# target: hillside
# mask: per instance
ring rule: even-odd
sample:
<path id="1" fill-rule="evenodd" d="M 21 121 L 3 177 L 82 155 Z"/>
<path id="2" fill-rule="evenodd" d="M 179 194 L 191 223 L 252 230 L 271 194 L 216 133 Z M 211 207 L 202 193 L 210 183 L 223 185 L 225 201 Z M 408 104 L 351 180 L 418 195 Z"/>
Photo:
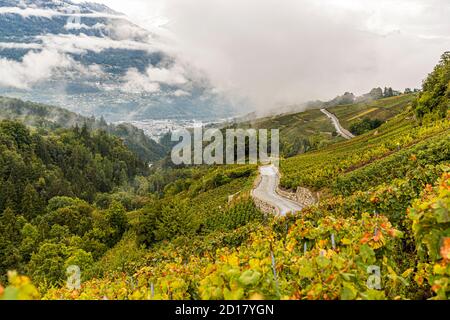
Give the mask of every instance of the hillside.
<path id="1" fill-rule="evenodd" d="M 294 192 L 299 186 L 317 192 L 319 201 L 297 213 L 280 217 L 260 212 L 249 195 L 257 180 L 257 166 L 196 166 L 184 168 L 157 168 L 139 173 L 139 161 L 113 179 L 106 193 L 97 191 L 95 199 L 86 198 L 82 187 L 69 198 L 49 197 L 40 202 L 35 195 L 48 195 L 39 188 L 59 172 L 79 173 L 83 159 L 88 159 L 89 168 L 104 168 L 95 176 L 95 170 L 82 171 L 87 179 L 109 177 L 108 160 L 122 167 L 121 157 L 131 154 L 116 139 L 75 129 L 47 135 L 29 134 L 21 124 L 1 123 L 0 137 L 9 148 L 0 149 L 2 157 L 2 183 L 10 191 L 1 193 L 21 195 L 25 200 L 6 205 L 0 217 L 0 250 L 4 270 L 15 269 L 27 278 L 10 271 L 8 285 L 2 280 L 0 294 L 8 298 L 158 300 L 218 299 L 235 300 L 247 299 L 344 300 L 399 300 L 450 299 L 450 106 L 447 94 L 450 77 L 450 60 L 445 56 L 424 83 L 423 91 L 411 101 L 399 101 L 384 105 L 395 111 L 379 113 L 386 121 L 377 128 L 350 140 L 340 141 L 306 153 L 281 160 L 281 186 Z M 67 266 L 79 266 L 81 285 L 75 289 L 66 286 Z M 51 161 L 44 161 L 40 146 L 49 144 Z M 362 108 L 346 112 L 347 121 L 363 112 Z M 13 177 L 23 177 L 14 194 Z M 72 148 L 84 150 L 84 157 L 79 158 Z M 36 191 L 27 186 L 27 192 L 21 190 L 31 180 Z M 290 117 L 283 120 L 301 122 L 306 119 Z M 67 149 L 72 158 L 57 156 Z M 37 203 L 41 203 L 39 210 L 28 209 Z M 118 155 L 111 146 L 119 147 Z M 367 105 L 365 111 L 376 107 Z"/>
<path id="2" fill-rule="evenodd" d="M 93 252 L 94 257 L 116 243 L 124 232 L 125 218 L 115 213 L 110 217 L 95 218 L 89 203 L 100 202 L 107 207 L 114 204 L 111 194 L 120 190 L 125 190 L 134 183 L 135 176 L 148 176 L 148 166 L 126 147 L 119 138 L 110 136 L 103 131 L 90 131 L 85 127 L 81 128 L 32 131 L 17 121 L 2 120 L 0 124 L 0 209 L 1 213 L 0 218 L 0 281 L 4 279 L 8 270 L 13 269 L 21 271 L 34 270 L 33 264 L 38 268 L 47 263 L 52 264 L 51 256 L 47 256 L 36 266 L 34 260 L 36 247 L 41 241 L 46 249 L 55 245 L 46 240 L 54 237 L 61 239 L 68 235 L 85 236 L 86 252 Z M 86 258 L 92 258 L 91 253 L 81 252 Z M 54 270 L 51 272 L 61 274 L 64 270 Z M 59 253 L 63 246 L 60 242 Z"/>
<path id="3" fill-rule="evenodd" d="M 88 118 L 61 108 L 23 101 L 16 99 L 0 97 L 0 119 L 18 120 L 31 127 L 55 129 L 59 127 L 64 128 L 81 127 L 86 124 L 91 129 L 100 129 L 105 131 L 124 140 L 125 144 L 133 151 L 144 161 L 149 162 L 153 162 L 158 160 L 165 156 L 168 151 L 168 149 L 154 141 L 145 135 L 144 132 L 131 125 L 126 123 L 117 125 L 107 124 L 103 118 L 97 120 L 93 117 Z"/>
<path id="4" fill-rule="evenodd" d="M 239 122 L 233 126 L 241 128 L 270 129 L 280 129 L 280 148 L 282 155 L 287 158 L 295 155 L 322 148 L 336 142 L 345 140 L 337 135 L 335 128 L 328 118 L 318 109 L 313 109 L 298 113 L 279 115 L 249 121 Z M 377 120 L 381 124 L 400 113 L 411 106 L 416 96 L 415 94 L 407 94 L 403 95 L 375 100 L 367 100 L 350 104 L 327 107 L 327 110 L 336 115 L 344 128 L 350 129 L 352 125 L 357 124 L 364 120 Z"/>
<path id="5" fill-rule="evenodd" d="M 364 119 L 377 120 L 384 122 L 396 115 L 402 112 L 412 104 L 416 97 L 416 94 L 403 94 L 403 95 L 356 103 L 349 105 L 339 105 L 328 109 L 339 118 L 341 123 L 344 127 L 349 128 L 355 123 Z"/>
<path id="6" fill-rule="evenodd" d="M 246 299 L 251 298 L 282 299 L 421 299 L 434 296 L 445 298 L 449 289 L 429 288 L 438 279 L 445 279 L 446 275 L 429 271 L 434 262 L 438 263 L 448 248 L 447 242 L 437 255 L 433 253 L 448 230 L 448 218 L 427 221 L 421 212 L 431 205 L 430 213 L 448 212 L 449 204 L 448 184 L 450 165 L 450 119 L 444 119 L 426 126 L 415 125 L 409 112 L 398 116 L 378 129 L 378 133 L 370 132 L 352 141 L 338 143 L 314 153 L 302 155 L 282 162 L 283 181 L 297 181 L 293 185 L 308 186 L 322 191 L 321 201 L 293 217 L 256 219 L 242 225 L 227 222 L 227 229 L 220 228 L 206 236 L 201 233 L 187 235 L 179 231 L 173 240 L 160 242 L 155 236 L 150 251 L 139 249 L 132 235 L 111 251 L 98 265 L 97 273 L 105 274 L 104 278 L 88 280 L 80 291 L 72 292 L 64 288 L 48 292 L 46 298 L 97 299 L 106 296 L 110 299 Z M 382 289 L 366 287 L 367 268 L 372 265 L 380 267 Z M 200 204 L 204 199 L 191 196 L 195 183 L 177 197 Z M 140 222 L 140 236 L 149 239 L 150 224 Z M 110 266 L 115 266 L 120 261 L 129 261 L 126 267 L 113 272 Z M 436 231 L 437 238 L 427 238 L 422 228 Z M 212 205 L 202 210 L 196 209 L 197 214 L 211 213 Z M 294 180 L 304 175 L 318 177 L 314 179 Z M 230 217 L 233 221 L 249 221 L 236 216 Z M 416 249 L 429 254 L 419 258 Z M 239 200 L 234 206 L 241 209 L 242 205 Z M 180 209 L 179 214 L 191 211 Z M 251 212 L 246 208 L 241 214 Z M 124 249 L 129 257 L 124 259 Z M 225 191 L 224 196 L 234 191 Z"/>

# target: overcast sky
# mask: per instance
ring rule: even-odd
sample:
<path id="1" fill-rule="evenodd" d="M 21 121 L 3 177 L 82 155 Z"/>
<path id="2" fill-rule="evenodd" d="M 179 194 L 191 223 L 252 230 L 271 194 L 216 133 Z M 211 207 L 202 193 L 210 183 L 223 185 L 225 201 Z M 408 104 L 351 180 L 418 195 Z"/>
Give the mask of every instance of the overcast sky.
<path id="1" fill-rule="evenodd" d="M 128 15 L 132 21 L 161 35 L 168 47 L 183 60 L 204 71 L 218 89 L 238 97 L 246 97 L 257 106 L 268 107 L 280 104 L 289 104 L 314 99 L 327 99 L 348 90 L 358 94 L 368 92 L 372 87 L 389 85 L 402 90 L 407 87 L 419 87 L 423 78 L 430 72 L 443 52 L 450 49 L 450 0 L 221 0 L 96 0 Z"/>

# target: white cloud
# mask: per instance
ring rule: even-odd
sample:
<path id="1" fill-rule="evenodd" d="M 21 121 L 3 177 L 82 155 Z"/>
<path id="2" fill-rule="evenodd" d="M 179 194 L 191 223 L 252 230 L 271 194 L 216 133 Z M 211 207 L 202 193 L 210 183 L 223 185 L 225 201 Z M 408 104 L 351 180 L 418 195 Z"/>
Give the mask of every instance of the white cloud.
<path id="1" fill-rule="evenodd" d="M 42 45 L 37 43 L 23 43 L 5 42 L 0 42 L 0 48 L 5 49 L 42 49 Z"/>
<path id="2" fill-rule="evenodd" d="M 4 58 L 0 59 L 0 86 L 11 87 L 22 89 L 26 89 L 38 82 L 50 78 L 57 69 L 70 67 L 73 62 L 70 58 L 55 51 L 46 50 L 39 52 L 34 52 L 32 51 L 25 55 L 21 62 L 5 59 Z"/>
<path id="3" fill-rule="evenodd" d="M 16 14 L 26 18 L 33 16 L 41 17 L 49 19 L 60 14 L 57 12 L 52 10 L 48 10 L 35 8 L 24 8 L 24 9 L 16 7 L 0 7 L 0 14 Z"/>
<path id="4" fill-rule="evenodd" d="M 81 23 L 77 23 L 69 22 L 63 27 L 67 30 L 71 30 L 88 29 L 105 29 L 107 26 L 105 24 L 101 23 L 96 23 L 96 24 L 92 26 L 88 26 L 88 25 Z"/>
<path id="5" fill-rule="evenodd" d="M 176 89 L 173 93 L 173 95 L 177 97 L 190 96 L 190 93 L 186 91 L 179 89 L 177 91 Z"/>
<path id="6" fill-rule="evenodd" d="M 150 81 L 167 84 L 168 85 L 181 85 L 186 83 L 187 81 L 184 75 L 184 70 L 180 65 L 175 65 L 167 69 L 166 68 L 150 67 L 146 69 L 146 74 Z"/>
<path id="7" fill-rule="evenodd" d="M 318 98 L 326 99 L 347 91 L 363 94 L 375 86 L 390 85 L 398 89 L 420 86 L 422 80 L 432 69 L 443 52 L 450 49 L 450 2 L 446 0 L 248 0 L 156 0 L 152 1 L 138 0 L 98 0 L 117 10 L 124 12 L 134 21 L 161 35 L 164 42 L 164 47 L 206 73 L 221 92 L 227 92 L 231 97 L 244 98 L 261 108 L 282 104 L 290 104 Z M 164 21 L 162 28 L 154 21 Z"/>
<path id="8" fill-rule="evenodd" d="M 158 83 L 150 81 L 147 75 L 141 73 L 136 69 L 129 69 L 123 79 L 126 82 L 120 88 L 122 91 L 132 93 L 141 93 L 145 92 L 150 93 L 156 93 L 160 91 L 160 87 Z"/>
<path id="9" fill-rule="evenodd" d="M 168 68 L 160 68 L 151 66 L 146 69 L 145 73 L 140 73 L 137 69 L 133 68 L 127 71 L 126 75 L 122 79 L 125 83 L 121 88 L 122 91 L 133 93 L 155 93 L 160 92 L 160 85 L 166 85 L 179 87 L 188 83 L 188 81 L 185 76 L 185 69 L 176 64 Z M 172 94 L 177 97 L 189 95 L 189 93 L 181 89 L 177 89 Z"/>
<path id="10" fill-rule="evenodd" d="M 36 39 L 42 42 L 42 46 L 45 48 L 51 48 L 62 52 L 78 54 L 86 53 L 88 51 L 92 51 L 97 53 L 110 48 L 115 49 L 144 50 L 150 52 L 157 50 L 153 46 L 147 43 L 133 40 L 115 40 L 105 37 L 98 37 L 88 36 L 84 34 L 77 35 L 69 34 L 60 34 L 58 35 L 48 34 L 41 36 L 37 36 Z"/>
<path id="11" fill-rule="evenodd" d="M 101 18 L 105 18 L 118 19 L 125 18 L 121 15 L 117 15 L 106 13 L 97 12 L 85 13 L 79 13 L 76 6 L 72 6 L 68 5 L 60 8 L 59 11 L 47 9 L 43 9 L 30 7 L 23 8 L 17 7 L 0 7 L 0 14 L 14 14 L 22 16 L 23 18 L 36 17 L 40 17 L 50 19 L 56 16 L 77 17 Z"/>
<path id="12" fill-rule="evenodd" d="M 82 35 L 43 35 L 36 39 L 42 42 L 42 49 L 62 55 L 66 53 L 84 53 L 89 50 L 100 52 L 108 48 L 154 51 L 160 49 L 175 55 L 180 62 L 171 68 L 151 67 L 144 74 L 132 69 L 126 74 L 124 91 L 159 93 L 161 83 L 177 86 L 184 92 L 193 77 L 186 74 L 189 64 L 193 69 L 204 71 L 218 91 L 240 100 L 246 99 L 254 105 L 263 108 L 281 104 L 292 104 L 315 98 L 327 99 L 348 90 L 358 94 L 366 92 L 375 86 L 390 85 L 397 89 L 420 86 L 421 81 L 437 62 L 441 53 L 450 49 L 450 2 L 446 0 L 236 0 L 96 0 L 127 14 L 131 20 L 158 34 L 153 37 L 135 26 L 125 24 L 119 19 L 114 19 L 114 23 L 106 27 L 105 31 L 111 38 L 99 38 Z M 0 14 L 15 13 L 25 17 L 33 15 L 50 17 L 54 14 L 71 16 L 70 14 L 38 11 L 34 9 L 0 8 Z M 37 49 L 36 44 L 26 44 L 0 43 L 0 47 Z"/>

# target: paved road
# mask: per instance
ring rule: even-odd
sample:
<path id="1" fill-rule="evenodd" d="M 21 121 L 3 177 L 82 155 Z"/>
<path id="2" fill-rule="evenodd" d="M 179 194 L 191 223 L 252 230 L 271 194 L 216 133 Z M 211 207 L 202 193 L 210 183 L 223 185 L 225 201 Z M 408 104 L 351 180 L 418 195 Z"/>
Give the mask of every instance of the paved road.
<path id="1" fill-rule="evenodd" d="M 321 109 L 321 112 L 325 114 L 328 118 L 330 118 L 338 133 L 339 134 L 346 139 L 351 139 L 355 137 L 353 134 L 341 126 L 339 120 L 336 116 L 325 109 Z"/>
<path id="2" fill-rule="evenodd" d="M 283 197 L 277 194 L 276 191 L 279 181 L 278 170 L 275 166 L 271 165 L 267 166 L 264 166 L 259 169 L 261 177 L 261 181 L 257 188 L 252 191 L 253 196 L 269 204 L 278 208 L 279 214 L 283 216 L 290 212 L 297 212 L 302 210 L 302 206 L 298 204 L 293 201 Z"/>

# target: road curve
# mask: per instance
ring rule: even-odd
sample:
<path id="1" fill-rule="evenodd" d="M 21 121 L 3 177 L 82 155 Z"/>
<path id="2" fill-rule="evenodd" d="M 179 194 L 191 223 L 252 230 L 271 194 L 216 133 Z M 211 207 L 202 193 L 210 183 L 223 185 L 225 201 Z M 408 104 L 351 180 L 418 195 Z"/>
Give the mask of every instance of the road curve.
<path id="1" fill-rule="evenodd" d="M 283 216 L 290 212 L 294 213 L 302 210 L 303 208 L 301 205 L 289 199 L 283 197 L 279 195 L 276 191 L 279 181 L 278 169 L 273 165 L 269 165 L 267 166 L 263 166 L 259 168 L 261 179 L 259 184 L 252 192 L 252 196 L 272 206 L 277 208 L 279 214 Z"/>
<path id="2" fill-rule="evenodd" d="M 331 113 L 327 110 L 323 108 L 319 110 L 324 114 L 329 118 L 330 118 L 338 133 L 340 135 L 346 139 L 351 139 L 355 137 L 353 134 L 341 126 L 339 120 L 335 115 Z"/>

